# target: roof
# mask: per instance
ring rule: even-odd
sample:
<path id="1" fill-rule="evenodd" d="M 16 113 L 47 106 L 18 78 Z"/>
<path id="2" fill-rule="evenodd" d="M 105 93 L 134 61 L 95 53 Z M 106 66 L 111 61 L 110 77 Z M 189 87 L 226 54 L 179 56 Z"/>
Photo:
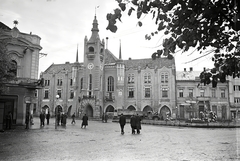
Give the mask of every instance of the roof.
<path id="1" fill-rule="evenodd" d="M 0 29 L 11 30 L 11 28 L 10 28 L 6 25 L 4 23 L 0 22 Z"/>
<path id="2" fill-rule="evenodd" d="M 117 59 L 118 60 L 116 56 L 114 56 L 112 52 L 107 49 L 105 51 L 105 64 L 109 64 L 116 63 Z"/>
<path id="3" fill-rule="evenodd" d="M 72 71 L 72 67 L 77 64 L 75 63 L 70 63 L 66 62 L 65 64 L 53 64 L 47 68 L 44 72 L 47 73 L 58 73 L 64 71 Z M 79 64 L 82 65 L 82 63 Z"/>
<path id="4" fill-rule="evenodd" d="M 170 59 L 163 57 L 165 58 L 156 58 L 154 61 L 152 58 L 144 59 L 134 59 L 124 60 L 124 63 L 127 69 L 128 68 L 138 69 L 139 67 L 144 68 L 148 67 L 149 68 L 153 68 L 151 69 L 157 68 L 155 67 L 161 68 L 165 66 L 166 67 L 172 67 L 170 66 L 175 65 L 175 61 L 174 59 Z"/>
<path id="5" fill-rule="evenodd" d="M 195 80 L 197 76 L 198 77 L 199 77 L 201 72 L 203 71 L 176 71 L 176 80 Z"/>

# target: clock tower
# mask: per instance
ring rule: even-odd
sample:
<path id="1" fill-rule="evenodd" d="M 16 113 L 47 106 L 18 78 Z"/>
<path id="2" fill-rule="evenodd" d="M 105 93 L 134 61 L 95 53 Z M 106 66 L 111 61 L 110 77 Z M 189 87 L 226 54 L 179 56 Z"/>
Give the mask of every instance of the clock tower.
<path id="1" fill-rule="evenodd" d="M 92 34 L 90 38 L 85 37 L 84 42 L 84 65 L 83 80 L 82 99 L 83 103 L 82 107 L 85 114 L 86 112 L 88 116 L 96 117 L 100 116 L 102 112 L 103 102 L 103 95 L 102 88 L 103 72 L 104 58 L 105 50 L 105 43 L 103 39 L 101 42 L 99 35 L 98 22 L 95 14 L 94 19 L 92 25 Z"/>

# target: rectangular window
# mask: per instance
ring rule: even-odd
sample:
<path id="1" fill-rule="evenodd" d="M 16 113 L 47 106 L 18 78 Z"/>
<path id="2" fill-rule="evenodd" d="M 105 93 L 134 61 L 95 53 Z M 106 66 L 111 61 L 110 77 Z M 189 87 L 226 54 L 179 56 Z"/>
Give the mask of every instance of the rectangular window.
<path id="1" fill-rule="evenodd" d="M 129 87 L 128 90 L 128 96 L 129 98 L 133 98 L 134 96 L 134 88 L 133 87 Z"/>
<path id="2" fill-rule="evenodd" d="M 50 84 L 50 80 L 45 80 L 44 83 L 45 86 L 49 86 Z"/>
<path id="3" fill-rule="evenodd" d="M 221 91 L 221 98 L 225 98 L 225 90 L 223 88 Z"/>
<path id="4" fill-rule="evenodd" d="M 169 77 L 168 79 L 168 73 L 162 73 L 161 76 L 161 83 L 168 83 L 169 81 L 168 82 Z"/>
<path id="5" fill-rule="evenodd" d="M 161 83 L 164 83 L 164 74 L 162 74 L 161 77 Z"/>
<path id="6" fill-rule="evenodd" d="M 216 98 L 216 90 L 214 89 L 212 89 L 212 97 L 215 98 Z"/>
<path id="7" fill-rule="evenodd" d="M 233 87 L 234 91 L 240 91 L 240 86 L 238 85 L 234 85 Z"/>
<path id="8" fill-rule="evenodd" d="M 189 89 L 189 97 L 193 97 L 193 89 Z"/>
<path id="9" fill-rule="evenodd" d="M 50 91 L 46 90 L 44 92 L 44 99 L 48 99 L 49 97 L 49 92 Z"/>
<path id="10" fill-rule="evenodd" d="M 57 81 L 57 85 L 60 86 L 62 86 L 62 79 L 58 79 Z"/>
<path id="11" fill-rule="evenodd" d="M 183 89 L 179 89 L 179 97 L 183 97 Z"/>
<path id="12" fill-rule="evenodd" d="M 61 97 L 61 91 L 63 90 L 59 89 L 61 90 L 57 90 L 57 96 L 58 94 L 60 99 Z"/>
<path id="13" fill-rule="evenodd" d="M 150 97 L 150 87 L 145 87 L 145 97 L 148 98 Z"/>
<path id="14" fill-rule="evenodd" d="M 168 74 L 165 74 L 165 83 L 168 83 Z"/>
<path id="15" fill-rule="evenodd" d="M 73 79 L 70 79 L 70 86 L 74 85 L 73 84 Z"/>
<path id="16" fill-rule="evenodd" d="M 168 97 L 168 88 L 162 88 L 162 97 L 164 98 Z"/>
<path id="17" fill-rule="evenodd" d="M 73 99 L 74 97 L 74 91 L 72 89 L 70 92 L 70 99 Z"/>
<path id="18" fill-rule="evenodd" d="M 37 97 L 38 97 L 38 90 L 35 90 L 34 96 Z"/>
<path id="19" fill-rule="evenodd" d="M 239 98 L 237 97 L 234 98 L 234 103 L 240 103 L 240 96 Z"/>
<path id="20" fill-rule="evenodd" d="M 205 93 L 204 95 L 205 91 L 204 89 L 200 89 L 200 97 L 204 97 Z"/>

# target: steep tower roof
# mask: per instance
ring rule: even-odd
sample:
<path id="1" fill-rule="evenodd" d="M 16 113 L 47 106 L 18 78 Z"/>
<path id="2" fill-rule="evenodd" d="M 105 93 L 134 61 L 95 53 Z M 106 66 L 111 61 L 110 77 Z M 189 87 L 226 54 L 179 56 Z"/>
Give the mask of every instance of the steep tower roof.
<path id="1" fill-rule="evenodd" d="M 99 34 L 98 33 L 99 31 L 98 26 L 98 22 L 95 14 L 94 19 L 92 25 L 93 25 L 92 30 L 91 28 L 92 33 L 91 37 L 89 41 L 90 42 L 95 42 L 96 40 L 100 40 Z"/>

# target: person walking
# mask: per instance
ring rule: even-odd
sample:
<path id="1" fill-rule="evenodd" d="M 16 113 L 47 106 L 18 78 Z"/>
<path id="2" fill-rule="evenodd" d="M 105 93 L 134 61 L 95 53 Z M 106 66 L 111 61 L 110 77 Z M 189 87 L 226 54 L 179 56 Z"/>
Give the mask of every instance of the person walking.
<path id="1" fill-rule="evenodd" d="M 119 119 L 119 123 L 121 128 L 121 133 L 123 136 L 124 132 L 124 127 L 126 123 L 126 117 L 122 114 L 124 113 L 122 113 Z"/>
<path id="2" fill-rule="evenodd" d="M 41 111 L 40 118 L 40 126 L 44 126 L 45 120 L 45 114 L 42 112 Z"/>
<path id="3" fill-rule="evenodd" d="M 62 126 L 66 127 L 67 119 L 67 114 L 63 113 L 62 116 Z"/>
<path id="4" fill-rule="evenodd" d="M 47 121 L 47 125 L 49 125 L 50 113 L 48 112 L 46 116 Z"/>
<path id="5" fill-rule="evenodd" d="M 8 113 L 6 116 L 6 129 L 11 129 L 12 121 L 12 114 L 13 113 L 9 112 Z"/>
<path id="6" fill-rule="evenodd" d="M 28 111 L 26 114 L 25 121 L 25 125 L 26 123 L 25 129 L 29 129 L 30 117 L 30 113 Z"/>
<path id="7" fill-rule="evenodd" d="M 130 119 L 130 123 L 132 130 L 132 134 L 135 134 L 136 124 L 136 118 L 133 114 Z"/>
<path id="8" fill-rule="evenodd" d="M 108 117 L 107 113 L 105 113 L 105 118 L 104 116 L 105 123 L 107 123 Z"/>
<path id="9" fill-rule="evenodd" d="M 83 128 L 83 125 L 85 129 L 88 124 L 88 116 L 85 114 L 82 119 L 82 123 L 81 128 Z"/>
<path id="10" fill-rule="evenodd" d="M 75 125 L 75 111 L 72 116 L 70 117 L 72 117 L 72 121 L 71 124 L 73 124 L 74 123 Z"/>
<path id="11" fill-rule="evenodd" d="M 136 122 L 137 135 L 138 134 L 140 134 L 141 126 L 141 119 L 139 115 L 137 114 L 135 118 Z"/>

